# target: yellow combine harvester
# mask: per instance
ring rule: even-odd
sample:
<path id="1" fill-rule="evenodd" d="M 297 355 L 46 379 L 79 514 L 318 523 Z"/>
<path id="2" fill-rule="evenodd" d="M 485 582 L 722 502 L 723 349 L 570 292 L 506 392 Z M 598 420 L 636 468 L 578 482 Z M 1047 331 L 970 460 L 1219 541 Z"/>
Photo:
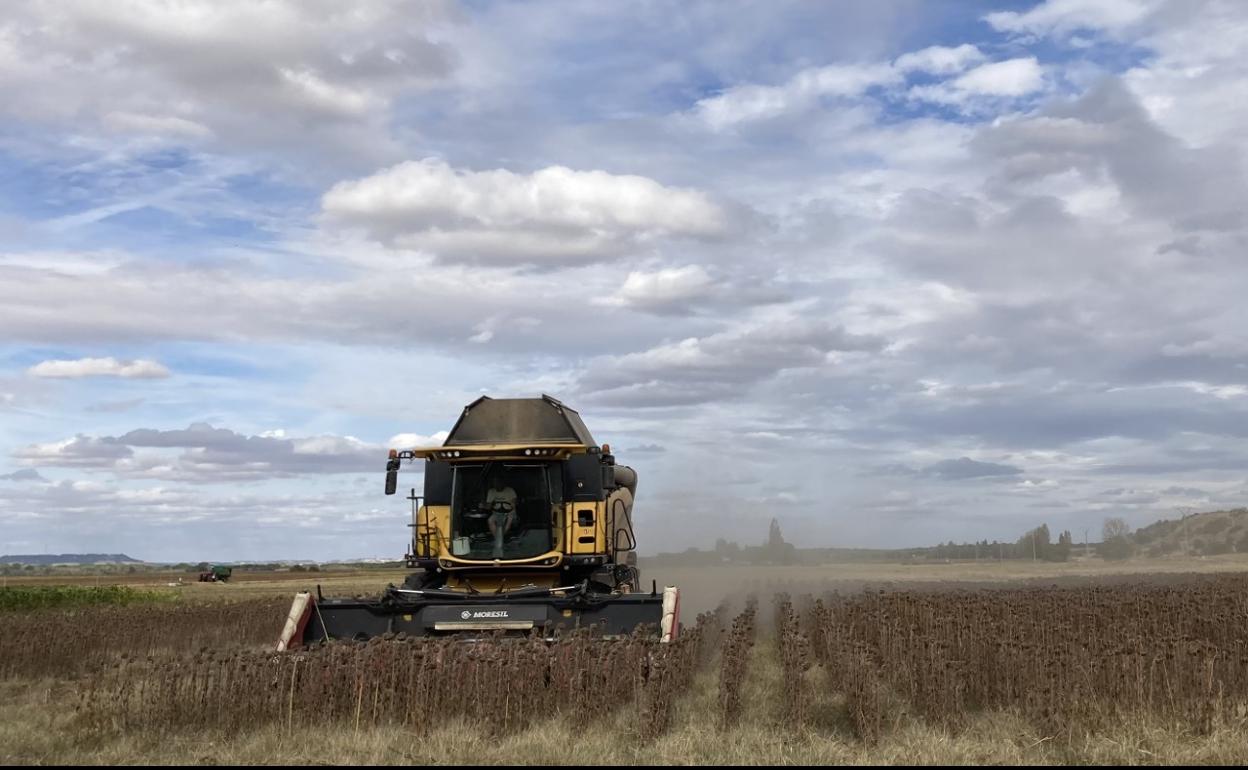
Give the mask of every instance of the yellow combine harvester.
<path id="1" fill-rule="evenodd" d="M 403 460 L 422 466 L 424 495 L 412 494 L 412 539 L 406 562 L 414 571 L 401 587 L 390 585 L 377 600 L 335 599 L 298 594 L 278 649 L 329 639 L 365 639 L 388 633 L 425 634 L 539 630 L 549 636 L 555 629 L 594 626 L 607 636 L 625 635 L 648 623 L 666 641 L 678 631 L 678 589 L 643 588 L 636 564 L 636 544 L 631 517 L 637 479 L 635 470 L 616 463 L 608 445 L 598 446 L 576 411 L 548 396 L 530 399 L 479 399 L 466 407 L 442 447 L 391 449 L 386 471 L 385 494 L 394 495 Z"/>

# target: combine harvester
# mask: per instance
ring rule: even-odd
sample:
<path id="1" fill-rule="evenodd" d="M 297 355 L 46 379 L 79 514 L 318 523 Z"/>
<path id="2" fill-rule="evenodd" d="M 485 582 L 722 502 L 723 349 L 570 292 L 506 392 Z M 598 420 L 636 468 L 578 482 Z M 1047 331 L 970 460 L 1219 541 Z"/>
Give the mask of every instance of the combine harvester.
<path id="1" fill-rule="evenodd" d="M 220 565 L 216 565 L 207 570 L 198 574 L 198 582 L 223 583 L 228 582 L 232 575 L 232 567 Z"/>
<path id="2" fill-rule="evenodd" d="M 423 464 L 424 495 L 412 491 L 412 538 L 405 564 L 414 571 L 400 588 L 391 584 L 376 600 L 326 598 L 298 593 L 278 646 L 278 651 L 324 640 L 361 640 L 399 631 L 411 636 L 502 631 L 531 633 L 536 629 L 549 639 L 557 629 L 593 627 L 606 637 L 631 634 L 638 626 L 651 625 L 664 642 L 678 634 L 678 590 L 673 587 L 643 589 L 636 563 L 636 545 L 631 518 L 637 475 L 633 469 L 616 463 L 608 445 L 598 447 L 577 412 L 548 396 L 529 399 L 479 399 L 466 407 L 441 447 L 390 450 L 384 493 L 394 495 L 403 460 Z"/>

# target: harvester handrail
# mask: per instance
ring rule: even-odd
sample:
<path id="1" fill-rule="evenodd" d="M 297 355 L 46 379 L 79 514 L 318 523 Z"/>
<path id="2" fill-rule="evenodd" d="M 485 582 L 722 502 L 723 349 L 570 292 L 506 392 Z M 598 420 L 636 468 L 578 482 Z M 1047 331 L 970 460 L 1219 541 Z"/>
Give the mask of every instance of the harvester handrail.
<path id="1" fill-rule="evenodd" d="M 617 498 L 613 503 L 611 510 L 611 521 L 612 539 L 610 545 L 613 563 L 618 561 L 618 551 L 623 550 L 636 550 L 636 540 L 632 530 L 631 516 L 624 502 Z M 617 526 L 617 506 L 624 511 L 624 519 L 627 524 L 627 528 Z M 628 538 L 628 545 L 621 550 L 618 545 L 620 532 L 624 532 Z"/>

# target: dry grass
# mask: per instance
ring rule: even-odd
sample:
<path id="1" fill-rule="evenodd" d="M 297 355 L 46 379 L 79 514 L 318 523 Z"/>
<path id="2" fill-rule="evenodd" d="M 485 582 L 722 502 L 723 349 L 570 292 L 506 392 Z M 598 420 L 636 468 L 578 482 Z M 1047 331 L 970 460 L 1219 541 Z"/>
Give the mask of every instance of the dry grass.
<path id="1" fill-rule="evenodd" d="M 0 613 L 0 677 L 72 676 L 113 665 L 121 655 L 144 656 L 153 653 L 178 653 L 206 648 L 269 647 L 279 633 L 286 606 L 281 600 L 261 599 L 233 603 L 195 606 L 167 603 L 144 606 L 99 606 Z"/>

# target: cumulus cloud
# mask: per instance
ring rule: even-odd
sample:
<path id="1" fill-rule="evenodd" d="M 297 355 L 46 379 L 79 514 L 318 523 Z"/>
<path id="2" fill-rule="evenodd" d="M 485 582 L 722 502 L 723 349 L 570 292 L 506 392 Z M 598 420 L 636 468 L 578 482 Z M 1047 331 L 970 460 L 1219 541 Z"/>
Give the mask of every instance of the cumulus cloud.
<path id="1" fill-rule="evenodd" d="M 35 377 L 75 379 L 104 376 L 131 379 L 155 379 L 166 378 L 170 376 L 168 368 L 156 361 L 142 359 L 123 361 L 110 357 L 105 358 L 87 358 L 71 360 L 46 360 L 28 369 L 28 373 Z"/>
<path id="2" fill-rule="evenodd" d="M 1122 77 L 1143 106 L 1162 129 L 1191 147 L 1232 146 L 1244 152 L 1244 125 L 1248 118 L 1248 101 L 1238 97 L 1248 73 L 1248 38 L 1245 34 L 1244 9 L 1237 3 L 1207 1 L 1195 7 L 1173 2 L 1151 6 L 1149 16 L 1127 37 L 1150 52 L 1150 60 L 1123 73 Z"/>
<path id="3" fill-rule="evenodd" d="M 26 481 L 45 482 L 48 480 L 38 472 L 38 470 L 31 468 L 25 468 L 6 474 L 0 475 L 0 480 L 19 482 Z"/>
<path id="4" fill-rule="evenodd" d="M 100 550 L 100 543 L 112 544 L 106 549 L 149 560 L 202 560 L 350 558 L 401 555 L 406 539 L 402 526 L 408 515 L 404 503 L 387 506 L 374 505 L 379 489 L 349 491 L 338 489 L 317 494 L 306 489 L 271 492 L 260 489 L 241 491 L 233 486 L 190 488 L 173 484 L 134 487 L 69 480 L 49 484 L 0 486 L 0 517 L 6 522 L 5 535 L 10 548 L 37 551 L 54 542 L 66 545 L 63 550 L 85 552 Z"/>
<path id="5" fill-rule="evenodd" d="M 710 238 L 724 235 L 729 226 L 726 212 L 700 191 L 666 186 L 645 177 L 551 166 L 526 175 L 507 170 L 473 171 L 453 168 L 439 158 L 406 162 L 361 179 L 338 183 L 323 196 L 323 209 L 331 222 L 364 228 L 371 236 L 402 247 L 423 250 L 447 260 L 504 263 L 561 263 L 601 259 L 664 237 Z"/>
<path id="6" fill-rule="evenodd" d="M 688 265 L 681 267 L 664 268 L 652 271 L 631 271 L 618 291 L 605 301 L 609 304 L 631 306 L 646 309 L 676 309 L 687 306 L 690 302 L 707 296 L 714 290 L 715 281 L 702 265 Z"/>
<path id="7" fill-rule="evenodd" d="M 1045 114 L 1006 122 L 985 131 L 977 143 L 1002 162 L 1004 174 L 1013 182 L 1027 182 L 1073 170 L 1086 178 L 1108 177 L 1121 197 L 1145 216 L 1171 221 L 1179 230 L 1240 230 L 1248 221 L 1243 213 L 1248 200 L 1242 156 L 1228 147 L 1189 147 L 1160 129 L 1129 90 L 1118 79 L 1108 78 L 1091 88 L 1076 101 L 1050 108 Z M 1200 242 L 1189 242 L 1189 250 Z"/>
<path id="8" fill-rule="evenodd" d="M 1021 57 L 1013 59 L 980 65 L 953 79 L 936 84 L 916 86 L 910 89 L 909 94 L 912 98 L 967 108 L 986 99 L 1007 99 L 1028 96 L 1044 88 L 1044 71 L 1035 57 Z"/>
<path id="9" fill-rule="evenodd" d="M 0 92 L 0 109 L 19 119 L 86 126 L 95 120 L 109 131 L 181 141 L 218 140 L 240 146 L 294 147 L 289 138 L 298 134 L 303 142 L 330 141 L 339 149 L 366 155 L 391 144 L 384 127 L 390 104 L 403 93 L 446 80 L 453 69 L 456 56 L 435 40 L 437 28 L 451 21 L 453 12 L 447 2 L 413 3 L 389 0 L 350 10 L 333 3 L 280 0 L 259 4 L 229 0 L 195 0 L 173 4 L 148 0 L 124 0 L 107 8 L 78 0 L 66 3 L 17 2 L 9 5 L 0 28 L 0 58 L 6 73 Z"/>
<path id="10" fill-rule="evenodd" d="M 441 446 L 449 435 L 449 431 L 440 431 L 430 435 L 425 435 L 414 433 L 402 433 L 392 436 L 387 442 L 387 447 L 399 449 L 412 449 L 437 446 Z"/>
<path id="11" fill-rule="evenodd" d="M 184 429 L 166 430 L 141 428 L 116 436 L 78 436 L 60 441 L 29 445 L 13 453 L 16 460 L 28 465 L 110 471 L 120 477 L 203 483 L 257 480 L 337 473 L 370 472 L 384 466 L 384 449 L 349 436 L 326 435 L 302 437 L 286 437 L 280 434 L 246 435 L 205 423 L 195 423 Z"/>
<path id="12" fill-rule="evenodd" d="M 883 343 L 878 338 L 847 333 L 843 328 L 826 322 L 787 316 L 775 316 L 723 332 L 666 343 L 643 351 L 591 360 L 576 387 L 595 402 L 617 405 L 648 406 L 688 405 L 736 398 L 747 392 L 752 386 L 787 370 L 831 365 L 833 354 L 878 350 Z"/>
<path id="13" fill-rule="evenodd" d="M 1101 30 L 1115 32 L 1123 30 L 1142 20 L 1159 3 L 1152 0 L 1046 0 L 1025 11 L 999 11 L 986 14 L 983 19 L 995 29 L 1013 33 L 1025 33 L 1034 35 L 1067 34 L 1081 30 Z"/>
<path id="14" fill-rule="evenodd" d="M 133 451 L 128 447 L 118 443 L 113 439 L 80 435 L 66 440 L 33 444 L 18 450 L 14 453 L 15 459 L 30 465 L 45 465 L 57 467 L 92 469 L 108 468 L 133 456 Z"/>
<path id="15" fill-rule="evenodd" d="M 963 44 L 955 47 L 933 46 L 902 55 L 894 61 L 894 67 L 904 72 L 921 72 L 936 75 L 946 75 L 959 73 L 971 66 L 984 61 L 986 57 L 975 45 Z"/>

